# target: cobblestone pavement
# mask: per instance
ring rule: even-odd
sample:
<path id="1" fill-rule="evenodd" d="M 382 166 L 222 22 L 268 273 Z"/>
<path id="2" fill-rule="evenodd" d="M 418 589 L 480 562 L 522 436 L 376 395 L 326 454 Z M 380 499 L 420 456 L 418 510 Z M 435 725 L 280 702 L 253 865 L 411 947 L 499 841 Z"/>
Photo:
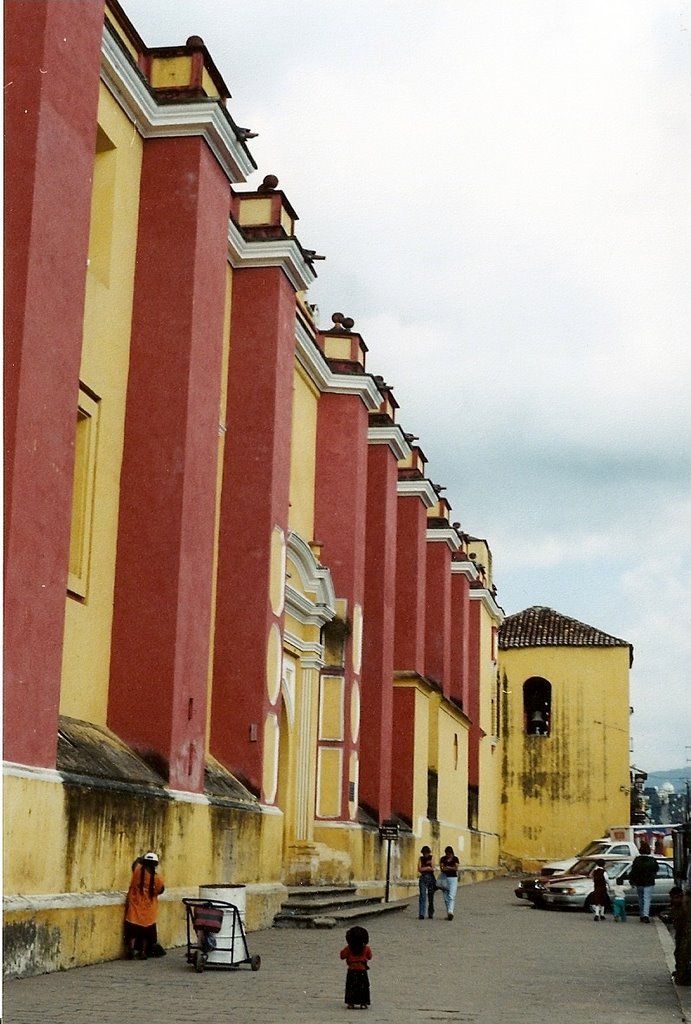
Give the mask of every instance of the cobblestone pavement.
<path id="1" fill-rule="evenodd" d="M 642 925 L 635 917 L 625 924 L 596 923 L 585 913 L 536 910 L 513 897 L 514 879 L 504 878 L 460 887 L 453 922 L 439 908 L 433 920 L 418 921 L 416 899 L 406 911 L 361 921 L 368 927 L 374 955 L 371 972 L 372 1005 L 363 1018 L 369 1022 L 477 1024 L 661 1024 L 691 1020 L 688 989 L 677 989 L 670 980 L 670 938 L 662 924 Z M 248 934 L 249 953 L 262 955 L 261 970 L 253 973 L 248 966 L 210 969 L 199 975 L 187 964 L 184 949 L 170 950 L 165 958 L 131 962 L 123 960 L 4 984 L 4 1024 L 229 1024 L 236 1021 L 245 1024 L 322 1024 L 351 1018 L 343 1003 L 345 969 L 337 954 L 344 943 L 344 930 L 300 930 L 272 929 Z"/>

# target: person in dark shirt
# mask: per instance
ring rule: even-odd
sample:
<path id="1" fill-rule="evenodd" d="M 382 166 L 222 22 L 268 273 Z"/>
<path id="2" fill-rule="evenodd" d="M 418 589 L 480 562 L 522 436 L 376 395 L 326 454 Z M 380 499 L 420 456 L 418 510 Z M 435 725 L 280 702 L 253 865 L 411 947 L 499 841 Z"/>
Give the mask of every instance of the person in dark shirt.
<path id="1" fill-rule="evenodd" d="M 651 855 L 649 843 L 642 841 L 640 845 L 640 853 L 633 861 L 629 875 L 629 881 L 632 886 L 636 887 L 638 895 L 639 913 L 640 922 L 649 923 L 650 919 L 650 908 L 653 888 L 658 871 L 658 861 Z"/>

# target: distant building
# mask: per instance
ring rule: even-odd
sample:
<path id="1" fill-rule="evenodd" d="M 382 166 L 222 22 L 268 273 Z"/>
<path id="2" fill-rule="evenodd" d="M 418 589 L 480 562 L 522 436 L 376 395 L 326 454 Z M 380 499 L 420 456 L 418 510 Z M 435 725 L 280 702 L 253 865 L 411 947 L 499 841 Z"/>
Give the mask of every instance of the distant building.
<path id="1" fill-rule="evenodd" d="M 546 607 L 533 607 L 506 617 L 499 630 L 499 667 L 501 687 L 503 740 L 502 851 L 509 862 L 527 865 L 574 854 L 590 840 L 605 833 L 612 826 L 629 822 L 629 671 L 633 656 L 631 644 Z"/>

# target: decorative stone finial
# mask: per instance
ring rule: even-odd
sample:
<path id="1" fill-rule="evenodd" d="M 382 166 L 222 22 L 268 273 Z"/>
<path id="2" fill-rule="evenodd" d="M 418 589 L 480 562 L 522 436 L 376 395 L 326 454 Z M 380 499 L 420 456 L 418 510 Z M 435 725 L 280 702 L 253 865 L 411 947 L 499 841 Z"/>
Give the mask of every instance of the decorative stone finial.
<path id="1" fill-rule="evenodd" d="M 260 184 L 257 190 L 259 192 L 269 192 L 275 190 L 280 180 L 274 174 L 269 174 L 264 177 L 261 186 Z"/>
<path id="2" fill-rule="evenodd" d="M 205 46 L 204 40 L 200 36 L 196 35 L 191 35 L 186 42 L 186 46 L 192 48 L 204 48 Z"/>

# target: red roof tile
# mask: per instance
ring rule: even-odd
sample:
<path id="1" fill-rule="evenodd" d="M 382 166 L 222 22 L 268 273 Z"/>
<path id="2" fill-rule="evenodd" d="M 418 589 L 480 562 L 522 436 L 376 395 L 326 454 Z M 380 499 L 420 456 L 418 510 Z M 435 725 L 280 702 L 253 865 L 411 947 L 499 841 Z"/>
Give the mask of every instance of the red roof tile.
<path id="1" fill-rule="evenodd" d="M 629 647 L 633 658 L 633 648 L 627 641 L 610 635 L 596 628 L 559 613 L 549 607 L 535 606 L 506 617 L 499 630 L 499 648 L 503 650 L 549 646 L 606 647 Z"/>

